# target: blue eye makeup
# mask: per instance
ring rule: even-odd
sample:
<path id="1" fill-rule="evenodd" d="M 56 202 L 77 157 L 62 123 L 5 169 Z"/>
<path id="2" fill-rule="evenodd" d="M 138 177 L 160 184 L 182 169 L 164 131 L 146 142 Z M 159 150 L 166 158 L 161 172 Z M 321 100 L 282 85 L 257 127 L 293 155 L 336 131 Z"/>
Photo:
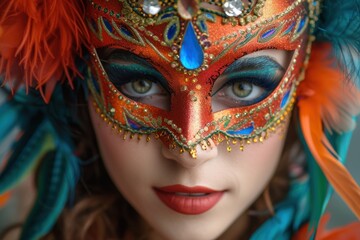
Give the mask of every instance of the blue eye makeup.
<path id="1" fill-rule="evenodd" d="M 242 58 L 236 61 L 227 68 L 216 81 L 221 83 L 219 87 L 213 91 L 212 98 L 212 106 L 214 111 L 217 111 L 225 109 L 252 105 L 261 101 L 267 97 L 279 84 L 286 70 L 277 62 L 269 56 L 260 56 L 254 57 Z"/>
<path id="2" fill-rule="evenodd" d="M 121 50 L 115 50 L 109 54 L 104 53 L 101 56 L 103 66 L 108 75 L 109 79 L 118 90 L 127 97 L 135 101 L 140 102 L 168 110 L 170 103 L 170 95 L 171 91 L 165 78 L 149 63 L 145 60 L 129 52 Z"/>

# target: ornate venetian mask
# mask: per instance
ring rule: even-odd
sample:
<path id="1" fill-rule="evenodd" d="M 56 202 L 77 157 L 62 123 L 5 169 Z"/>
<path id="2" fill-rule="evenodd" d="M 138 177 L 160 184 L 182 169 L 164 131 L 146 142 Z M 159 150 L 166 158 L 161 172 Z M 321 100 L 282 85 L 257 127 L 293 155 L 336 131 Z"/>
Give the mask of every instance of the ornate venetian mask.
<path id="1" fill-rule="evenodd" d="M 179 147 L 180 152 L 187 150 L 196 158 L 195 145 L 200 144 L 204 150 L 210 137 L 217 142 L 240 142 L 240 150 L 245 143 L 262 141 L 285 119 L 293 105 L 297 84 L 301 80 L 312 40 L 311 33 L 318 14 L 318 0 L 266 0 L 190 1 L 124 0 L 89 0 L 87 21 L 92 33 L 91 40 L 93 45 L 89 78 L 88 83 L 100 115 L 117 130 L 124 133 L 129 132 L 130 137 L 146 135 L 149 140 L 151 134 L 173 148 Z M 262 56 L 247 58 L 249 54 L 270 49 L 287 50 L 291 56 L 288 64 L 284 69 L 270 57 Z"/>

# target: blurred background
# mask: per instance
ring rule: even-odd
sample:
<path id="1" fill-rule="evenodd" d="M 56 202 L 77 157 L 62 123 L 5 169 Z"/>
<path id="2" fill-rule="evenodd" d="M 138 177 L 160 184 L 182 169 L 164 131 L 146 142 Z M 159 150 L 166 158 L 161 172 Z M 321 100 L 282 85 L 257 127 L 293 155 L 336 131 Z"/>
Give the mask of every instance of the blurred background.
<path id="1" fill-rule="evenodd" d="M 328 226 L 333 227 L 341 225 L 358 220 L 350 210 L 343 202 L 338 195 L 334 193 L 330 201 L 327 209 L 331 214 L 331 218 L 330 222 Z M 355 179 L 355 180 L 360 186 L 360 118 L 358 118 L 357 123 L 357 127 L 354 132 L 349 151 L 347 158 L 346 164 L 345 164 L 347 168 L 351 173 Z"/>

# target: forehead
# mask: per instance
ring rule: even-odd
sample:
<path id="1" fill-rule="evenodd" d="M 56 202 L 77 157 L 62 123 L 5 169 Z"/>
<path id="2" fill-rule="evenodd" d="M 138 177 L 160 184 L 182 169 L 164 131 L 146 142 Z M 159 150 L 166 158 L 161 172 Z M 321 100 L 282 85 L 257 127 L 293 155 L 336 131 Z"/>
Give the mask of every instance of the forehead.
<path id="1" fill-rule="evenodd" d="M 247 11 L 243 10 L 243 14 L 236 17 L 227 17 L 221 5 L 215 2 L 211 3 L 199 3 L 199 9 L 190 19 L 184 19 L 183 15 L 179 13 L 180 0 L 176 3 L 168 2 L 160 2 L 161 10 L 155 15 L 148 14 L 143 10 L 144 6 L 139 2 L 120 0 L 109 1 L 91 1 L 88 7 L 88 25 L 92 32 L 92 42 L 95 48 L 106 47 L 122 48 L 135 53 L 153 62 L 155 67 L 161 70 L 165 76 L 182 75 L 197 76 L 206 74 L 209 67 L 216 70 L 232 62 L 243 55 L 262 49 L 274 48 L 288 50 L 294 50 L 300 43 L 300 36 L 305 28 L 307 19 L 306 12 L 306 1 L 282 1 L 268 0 L 254 1 Z"/>

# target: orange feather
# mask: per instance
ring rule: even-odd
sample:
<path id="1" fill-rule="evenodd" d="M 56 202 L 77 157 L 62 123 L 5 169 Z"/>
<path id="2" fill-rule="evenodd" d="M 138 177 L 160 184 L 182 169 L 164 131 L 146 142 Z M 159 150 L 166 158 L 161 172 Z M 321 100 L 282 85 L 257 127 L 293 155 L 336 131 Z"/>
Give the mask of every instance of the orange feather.
<path id="1" fill-rule="evenodd" d="M 347 225 L 343 227 L 341 227 L 331 230 L 326 230 L 326 225 L 329 220 L 330 220 L 330 216 L 329 215 L 325 215 L 320 221 L 320 222 L 315 239 L 316 240 L 360 240 L 359 227 L 360 229 L 360 222 L 355 222 Z M 308 228 L 309 230 L 308 224 L 305 224 L 292 238 L 292 240 L 297 240 L 310 239 L 311 234 L 309 233 Z"/>
<path id="2" fill-rule="evenodd" d="M 316 43 L 313 47 L 310 63 L 306 73 L 305 80 L 300 83 L 298 90 L 299 99 L 298 103 L 300 123 L 303 134 L 307 144 L 312 154 L 326 177 L 330 183 L 352 210 L 356 216 L 360 219 L 360 188 L 351 175 L 335 155 L 335 151 L 325 136 L 324 127 L 331 133 L 333 131 L 340 133 L 353 130 L 355 126 L 355 122 L 352 117 L 360 112 L 360 93 L 356 87 L 350 82 L 346 82 L 343 74 L 340 70 L 335 68 L 334 60 L 331 56 L 331 45 L 323 43 Z"/>
<path id="3" fill-rule="evenodd" d="M 68 84 L 72 85 L 73 78 L 80 75 L 75 64 L 76 57 L 82 55 L 81 51 L 83 46 L 88 46 L 89 35 L 84 20 L 85 12 L 85 8 L 82 1 L 62 0 L 54 0 L 50 1 L 40 0 L 36 1 L 32 0 L 11 0 L 0 2 L 0 75 L 4 75 L 4 82 L 11 83 L 12 88 L 15 89 L 21 84 L 38 88 L 47 103 L 55 86 L 56 82 L 67 79 Z"/>

